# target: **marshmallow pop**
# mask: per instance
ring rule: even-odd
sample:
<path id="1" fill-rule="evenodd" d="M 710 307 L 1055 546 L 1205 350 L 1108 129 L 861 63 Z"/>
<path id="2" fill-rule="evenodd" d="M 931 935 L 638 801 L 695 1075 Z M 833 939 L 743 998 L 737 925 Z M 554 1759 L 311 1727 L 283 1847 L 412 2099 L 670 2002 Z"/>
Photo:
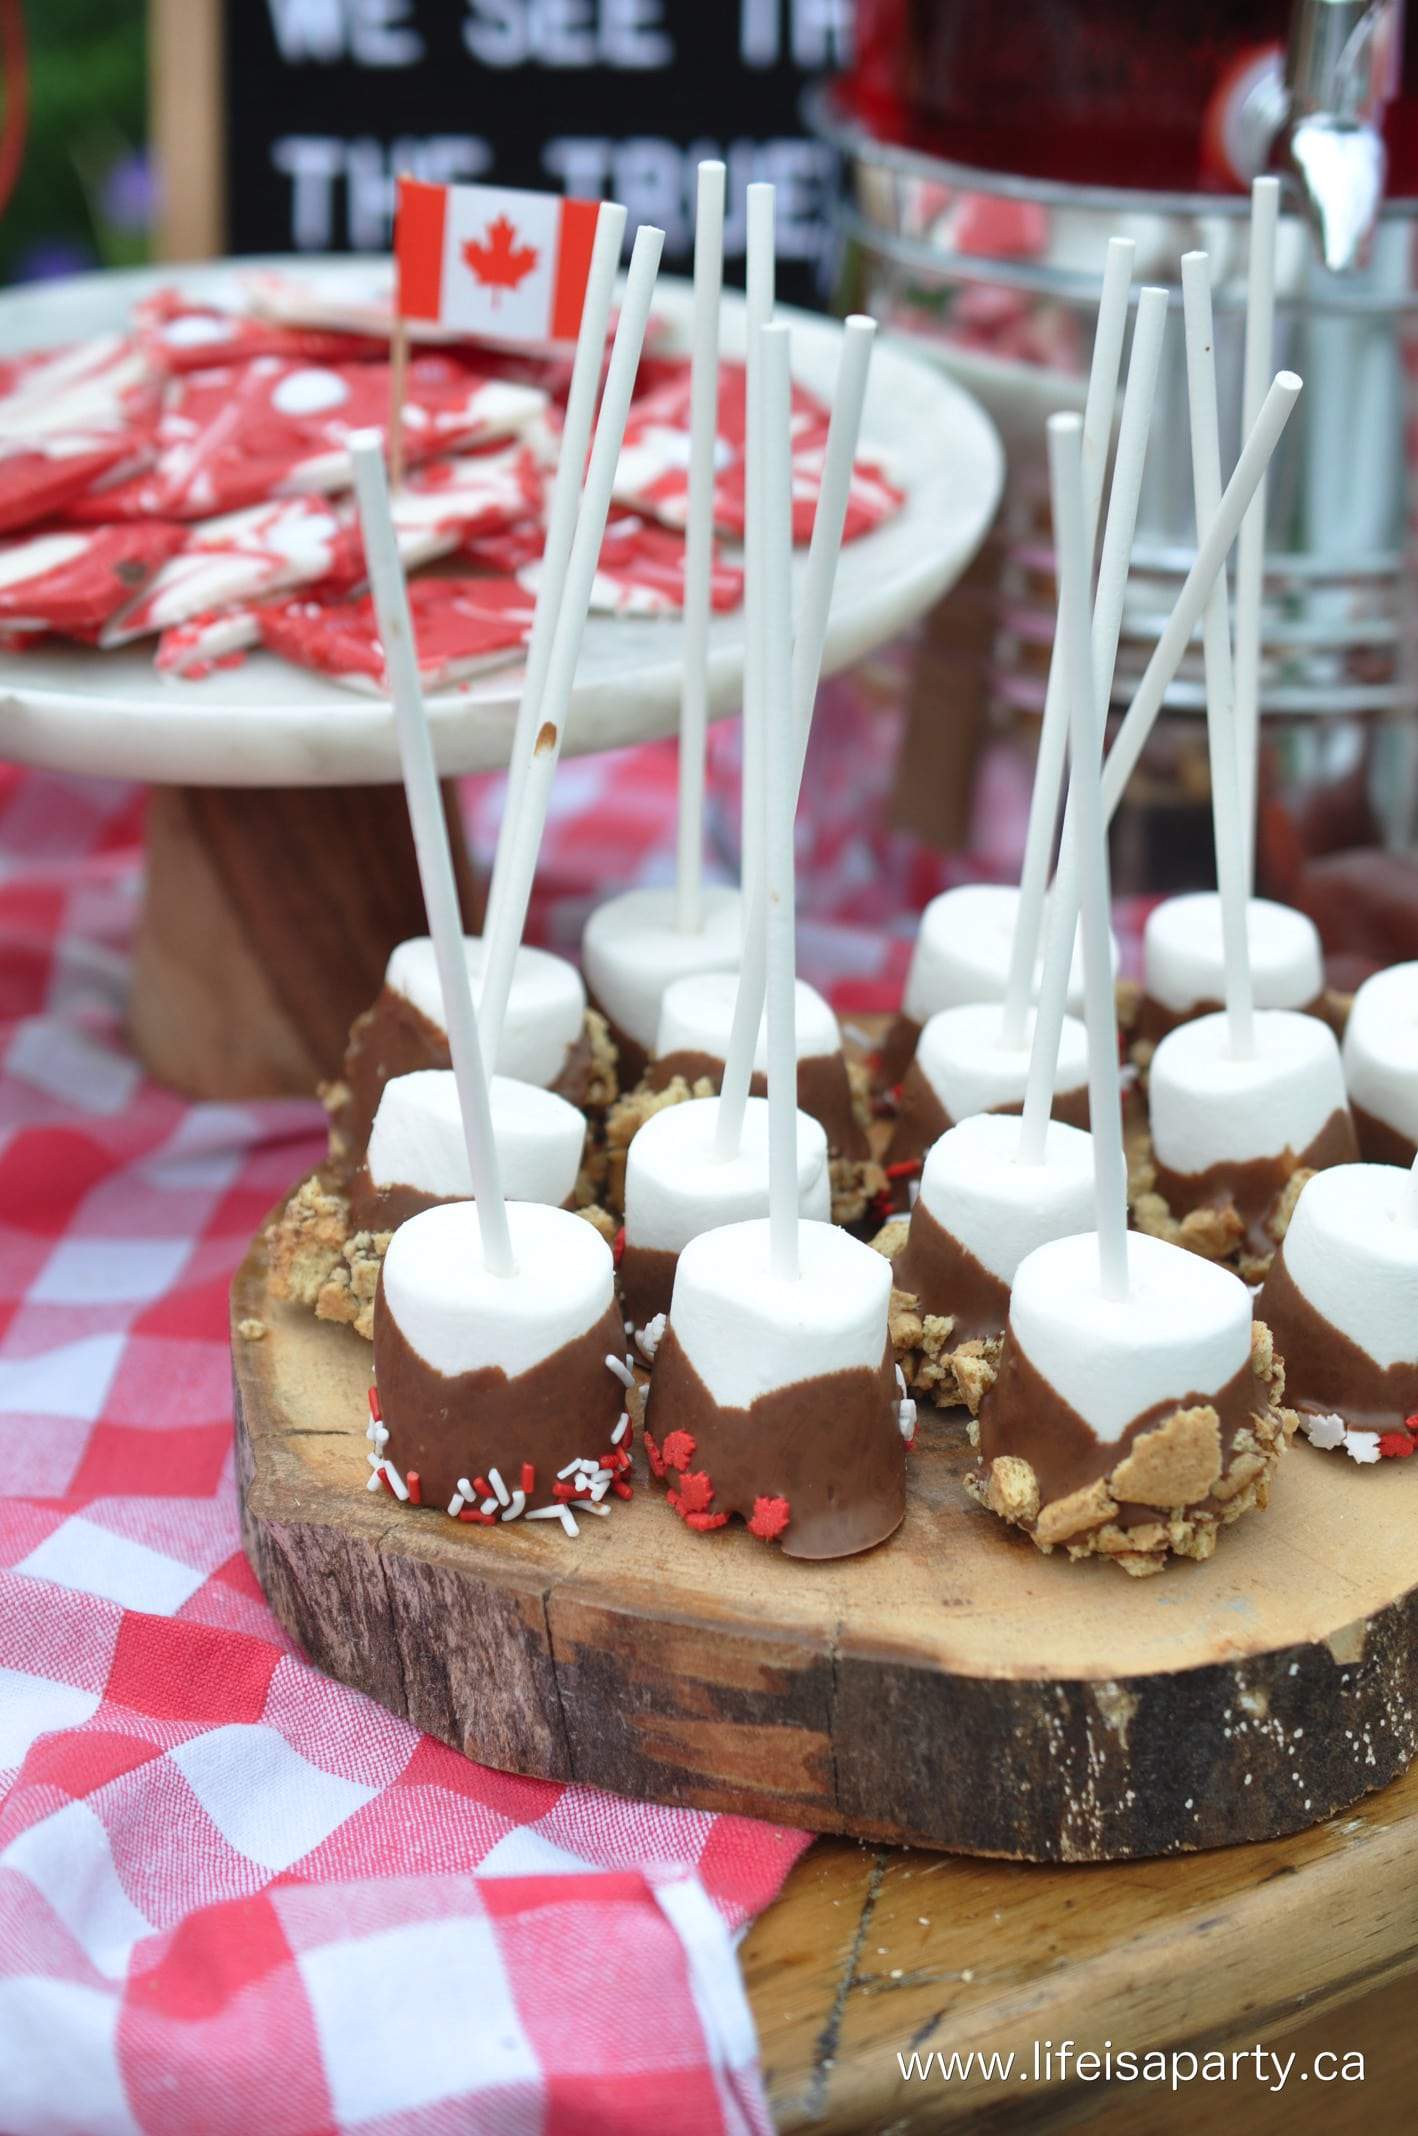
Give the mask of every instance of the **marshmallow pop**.
<path id="1" fill-rule="evenodd" d="M 1087 634 L 1088 565 L 1077 418 L 1056 416 L 1049 423 L 1049 457 L 1072 723 L 1077 854 L 1083 888 L 1096 1231 L 1053 1239 L 1025 1256 L 1015 1274 L 999 1374 L 981 1404 L 977 1431 L 982 1465 L 969 1487 L 993 1513 L 1024 1528 L 1041 1550 L 1105 1556 L 1133 1575 L 1160 1570 L 1170 1554 L 1207 1557 L 1220 1527 L 1266 1498 L 1271 1469 L 1293 1424 L 1274 1404 L 1278 1381 L 1265 1337 L 1253 1350 L 1250 1298 L 1238 1277 L 1154 1238 L 1128 1232 L 1117 1063 L 1106 933 L 1108 880 L 1100 785 L 1101 723 Z"/>
<path id="2" fill-rule="evenodd" d="M 1289 1217 L 1299 1173 L 1351 1161 L 1358 1154 L 1337 1043 L 1326 1023 L 1295 1010 L 1258 1008 L 1250 951 L 1253 915 L 1246 893 L 1246 844 L 1242 822 L 1228 604 L 1224 576 L 1214 585 L 1205 615 L 1204 646 L 1208 734 L 1217 862 L 1224 1013 L 1202 1016 L 1176 1027 L 1155 1049 L 1149 1079 L 1151 1167 L 1140 1165 L 1134 1209 L 1138 1226 L 1219 1259 L 1230 1259 L 1250 1281 L 1263 1276 Z M 1206 255 L 1192 252 L 1181 261 L 1198 528 L 1216 517 L 1221 492 L 1211 302 Z M 1314 981 L 1313 966 L 1300 982 L 1307 989 Z"/>
<path id="3" fill-rule="evenodd" d="M 1026 1012 L 1018 1044 L 1004 1027 L 997 1003 L 972 1003 L 940 1011 L 929 1018 L 920 1031 L 915 1053 L 901 1084 L 898 1110 L 885 1162 L 896 1189 L 897 1207 L 906 1207 L 908 1170 L 948 1130 L 976 1113 L 1020 1113 L 1025 1099 L 1035 1022 L 1033 1010 Z M 1071 1014 L 1063 1019 L 1056 1062 L 1052 1117 L 1082 1130 L 1088 1126 L 1087 1037 L 1083 1023 Z"/>
<path id="4" fill-rule="evenodd" d="M 1408 962 L 1375 974 L 1358 987 L 1345 1030 L 1342 1055 L 1350 1105 L 1362 1157 L 1371 1163 L 1408 1166 L 1418 1154 L 1418 962 Z"/>
<path id="5" fill-rule="evenodd" d="M 692 1529 L 712 1531 L 737 1514 L 761 1540 L 778 1540 L 786 1555 L 823 1560 L 860 1551 L 891 1535 L 904 1513 L 904 1436 L 914 1425 L 914 1407 L 902 1403 L 886 1325 L 891 1277 L 884 1259 L 836 1227 L 800 1217 L 793 938 L 793 739 L 790 719 L 788 342 L 786 329 L 768 326 L 760 334 L 764 402 L 761 547 L 767 581 L 768 778 L 764 845 L 767 927 L 769 1164 L 769 1216 L 699 1233 L 679 1254 L 667 1328 L 659 1341 L 646 1421 L 646 1453 L 668 1487 L 668 1504 Z"/>
<path id="6" fill-rule="evenodd" d="M 1363 1463 L 1412 1453 L 1418 1440 L 1418 1175 L 1408 1168 L 1359 1162 L 1314 1175 L 1301 1191 L 1284 1242 L 1274 1258 L 1257 1306 L 1285 1361 L 1287 1400 L 1299 1413 L 1301 1428 L 1318 1447 L 1341 1447 Z"/>

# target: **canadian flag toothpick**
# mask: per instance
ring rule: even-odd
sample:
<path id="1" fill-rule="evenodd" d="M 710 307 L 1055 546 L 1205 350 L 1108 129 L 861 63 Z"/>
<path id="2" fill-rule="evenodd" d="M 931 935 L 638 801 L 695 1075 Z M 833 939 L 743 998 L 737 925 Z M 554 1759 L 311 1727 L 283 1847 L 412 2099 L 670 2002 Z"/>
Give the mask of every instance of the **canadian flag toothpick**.
<path id="1" fill-rule="evenodd" d="M 396 312 L 403 319 L 434 323 L 483 340 L 527 344 L 574 343 L 579 327 L 600 204 L 536 192 L 477 185 L 441 186 L 401 176 L 398 187 Z"/>

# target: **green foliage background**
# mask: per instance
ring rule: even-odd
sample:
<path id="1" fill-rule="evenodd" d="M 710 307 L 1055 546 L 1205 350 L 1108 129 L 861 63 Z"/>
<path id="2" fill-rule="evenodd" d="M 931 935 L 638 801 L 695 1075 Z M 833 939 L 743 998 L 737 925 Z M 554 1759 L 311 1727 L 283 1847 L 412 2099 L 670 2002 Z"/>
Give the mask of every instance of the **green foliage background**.
<path id="1" fill-rule="evenodd" d="M 0 278 L 8 282 L 44 245 L 67 242 L 91 254 L 96 264 L 128 264 L 146 254 L 145 234 L 116 226 L 104 211 L 104 181 L 114 166 L 143 147 L 146 133 L 146 11 L 144 0 L 23 0 L 29 52 L 30 118 L 23 165 L 17 187 L 0 221 Z"/>

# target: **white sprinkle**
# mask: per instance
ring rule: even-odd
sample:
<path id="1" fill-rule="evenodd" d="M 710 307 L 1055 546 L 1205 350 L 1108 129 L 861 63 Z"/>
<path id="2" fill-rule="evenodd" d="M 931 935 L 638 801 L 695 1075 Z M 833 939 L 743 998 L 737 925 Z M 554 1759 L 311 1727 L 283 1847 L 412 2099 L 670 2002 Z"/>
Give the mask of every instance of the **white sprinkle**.
<path id="1" fill-rule="evenodd" d="M 628 1362 L 619 1359 L 608 1353 L 604 1361 L 608 1369 L 630 1390 L 634 1390 L 636 1383 L 634 1375 Z"/>
<path id="2" fill-rule="evenodd" d="M 552 1519 L 560 1519 L 562 1508 L 560 1503 L 554 1505 L 537 1508 L 528 1512 L 525 1517 L 529 1520 Z"/>
<path id="3" fill-rule="evenodd" d="M 388 1478 L 397 1498 L 401 1501 L 407 1501 L 409 1493 L 402 1477 L 392 1463 L 386 1459 L 384 1463 L 384 1473 Z"/>
<path id="4" fill-rule="evenodd" d="M 903 1439 L 909 1441 L 914 1437 L 917 1424 L 917 1405 L 913 1399 L 902 1400 L 898 1406 L 898 1423 Z"/>
<path id="5" fill-rule="evenodd" d="M 557 1509 L 561 1517 L 563 1528 L 568 1535 L 574 1538 L 579 1535 L 579 1528 L 568 1507 L 564 1504 L 560 1504 Z"/>
<path id="6" fill-rule="evenodd" d="M 381 1478 L 382 1468 L 376 1468 L 371 1474 L 367 1483 L 367 1490 L 372 1492 L 378 1489 Z"/>
<path id="7" fill-rule="evenodd" d="M 557 1481 L 566 1481 L 578 1472 L 581 1466 L 581 1462 L 578 1457 L 570 1462 L 559 1471 L 557 1477 Z"/>
<path id="8" fill-rule="evenodd" d="M 471 1501 L 475 1494 L 471 1482 L 466 1478 L 460 1478 L 457 1482 L 458 1491 L 466 1501 Z"/>
<path id="9" fill-rule="evenodd" d="M 578 1500 L 576 1502 L 576 1511 L 582 1514 L 589 1513 L 601 1517 L 608 1517 L 611 1511 L 610 1507 L 591 1500 Z"/>
<path id="10" fill-rule="evenodd" d="M 653 1317 L 647 1325 L 639 1331 L 636 1337 L 637 1344 L 647 1361 L 653 1363 L 667 1326 L 667 1316 L 662 1312 Z"/>
<path id="11" fill-rule="evenodd" d="M 1375 1463 L 1380 1459 L 1377 1433 L 1349 1431 L 1345 1433 L 1344 1443 L 1346 1451 L 1352 1459 L 1362 1464 Z"/>
<path id="12" fill-rule="evenodd" d="M 611 1446 L 618 1446 L 630 1425 L 629 1412 L 622 1412 L 619 1420 L 611 1435 Z"/>
<path id="13" fill-rule="evenodd" d="M 1301 1427 L 1310 1443 L 1321 1449 L 1329 1449 L 1337 1447 L 1345 1442 L 1346 1428 L 1342 1418 L 1337 1415 L 1308 1416 L 1301 1413 Z"/>
<path id="14" fill-rule="evenodd" d="M 484 1499 L 479 1509 L 484 1516 L 490 1516 L 498 1511 L 498 1501 L 493 1495 Z"/>
<path id="15" fill-rule="evenodd" d="M 582 1474 L 592 1478 L 601 1473 L 599 1461 L 593 1458 L 583 1457 L 578 1463 L 578 1468 Z"/>
<path id="16" fill-rule="evenodd" d="M 899 1392 L 903 1399 L 907 1397 L 908 1389 L 903 1370 L 898 1362 L 895 1367 L 895 1376 Z"/>
<path id="17" fill-rule="evenodd" d="M 377 1424 L 373 1435 L 376 1446 L 383 1447 L 387 1442 L 389 1435 L 388 1429 L 381 1424 Z"/>
<path id="18" fill-rule="evenodd" d="M 498 1469 L 490 1468 L 488 1472 L 488 1480 L 495 1495 L 500 1505 L 506 1507 L 510 1502 L 511 1495 L 505 1485 Z"/>
<path id="19" fill-rule="evenodd" d="M 367 1460 L 370 1467 L 377 1471 L 383 1467 L 383 1458 L 378 1452 L 370 1452 L 367 1456 Z"/>
<path id="20" fill-rule="evenodd" d="M 447 1509 L 449 1517 L 456 1518 L 463 1508 L 466 1501 L 461 1491 L 455 1491 Z"/>
<path id="21" fill-rule="evenodd" d="M 592 1483 L 590 1491 L 590 1499 L 593 1504 L 598 1504 L 606 1495 L 610 1487 L 610 1478 L 607 1476 L 602 1479 Z"/>
<path id="22" fill-rule="evenodd" d="M 501 1517 L 504 1522 L 514 1520 L 520 1517 L 525 1509 L 525 1494 L 518 1488 L 511 1495 L 509 1506 L 503 1513 Z"/>
<path id="23" fill-rule="evenodd" d="M 376 1421 L 372 1413 L 371 1413 L 367 1427 L 366 1434 L 367 1439 L 373 1441 L 376 1434 Z"/>

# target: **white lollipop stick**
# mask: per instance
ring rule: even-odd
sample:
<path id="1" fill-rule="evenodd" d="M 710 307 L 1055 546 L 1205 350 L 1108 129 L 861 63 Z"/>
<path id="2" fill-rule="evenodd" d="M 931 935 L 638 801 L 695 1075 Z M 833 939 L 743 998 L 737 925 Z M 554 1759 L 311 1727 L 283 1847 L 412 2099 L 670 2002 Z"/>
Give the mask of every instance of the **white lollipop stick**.
<path id="1" fill-rule="evenodd" d="M 464 952 L 462 925 L 444 812 L 421 688 L 405 578 L 392 517 L 382 447 L 378 433 L 369 433 L 351 442 L 351 457 L 369 578 L 385 659 L 422 890 L 437 963 L 447 1033 L 476 1203 L 485 1266 L 492 1275 L 513 1276 L 516 1270 L 502 1190 L 478 1028 Z"/>
<path id="2" fill-rule="evenodd" d="M 1104 767 L 1103 798 L 1105 821 L 1110 820 L 1146 744 L 1167 691 L 1175 677 L 1254 491 L 1263 475 L 1302 389 L 1297 375 L 1283 371 L 1276 376 L 1193 563 L 1110 750 Z M 1070 954 L 1078 915 L 1078 880 L 1074 862 L 1072 827 L 1066 816 L 1058 866 L 1050 902 L 1049 935 L 1036 1018 L 1021 1149 L 1027 1161 L 1040 1161 L 1067 999 Z"/>
<path id="3" fill-rule="evenodd" d="M 792 701 L 795 742 L 795 802 L 802 783 L 858 439 L 876 322 L 862 314 L 846 320 L 799 618 L 793 642 Z M 743 953 L 716 1127 L 716 1152 L 727 1160 L 739 1150 L 765 991 L 764 898 L 760 884 L 751 886 L 745 912 Z"/>
<path id="4" fill-rule="evenodd" d="M 626 217 L 624 206 L 604 202 L 599 210 L 555 474 L 547 514 L 545 541 L 522 690 L 510 753 L 508 784 L 489 886 L 485 933 L 494 933 L 505 886 L 508 852 L 539 718 L 547 664 L 558 619 L 599 386 Z"/>
<path id="5" fill-rule="evenodd" d="M 1089 616 L 1089 550 L 1083 489 L 1082 426 L 1077 415 L 1059 414 L 1048 419 L 1048 451 L 1059 592 L 1059 636 L 1063 642 L 1070 716 L 1071 794 L 1076 820 L 1075 848 L 1081 877 L 1086 1021 L 1088 1034 L 1090 1123 L 1094 1162 L 1100 1278 L 1105 1297 L 1124 1300 L 1128 1295 L 1127 1200 L 1112 971 L 1106 831 L 1101 802 L 1102 719 L 1095 683 Z"/>
<path id="6" fill-rule="evenodd" d="M 1408 1209 L 1411 1220 L 1418 1226 L 1418 1157 L 1416 1157 L 1410 1172 Z"/>
<path id="7" fill-rule="evenodd" d="M 1100 706 L 1106 707 L 1111 700 L 1126 589 L 1169 302 L 1166 290 L 1150 287 L 1141 290 L 1119 431 L 1117 456 L 1105 525 L 1091 635 L 1095 689 Z M 1025 1163 L 1042 1164 L 1057 1067 L 1057 1033 L 1051 1040 L 1042 1018 L 1035 1019 L 1021 1135 L 1021 1158 Z M 1045 960 L 1063 959 L 1063 972 L 1054 982 L 1066 996 L 1073 951 L 1073 935 L 1064 936 L 1050 925 L 1045 932 Z M 1022 1019 L 1015 1038 L 1002 1028 L 1003 1044 L 1022 1046 L 1027 1026 Z M 1054 649 L 1063 673 L 1057 634 Z"/>
<path id="8" fill-rule="evenodd" d="M 1027 826 L 1019 898 L 1003 1011 L 1002 1042 L 1022 1046 L 1039 945 L 1047 883 L 1063 783 L 1068 723 L 1062 688 L 1062 663 L 1057 638 L 1051 656 Z M 1086 526 L 1089 539 L 1090 579 L 1126 324 L 1135 246 L 1133 240 L 1114 237 L 1107 249 L 1085 406 L 1083 442 Z"/>
<path id="9" fill-rule="evenodd" d="M 762 865 L 765 750 L 764 667 L 766 656 L 766 610 L 762 563 L 756 551 L 756 526 L 761 525 L 761 502 L 754 494 L 763 466 L 755 441 L 761 426 L 756 403 L 757 376 L 761 361 L 759 331 L 772 317 L 775 298 L 775 190 L 770 184 L 749 184 L 746 195 L 746 390 L 744 592 L 745 650 L 741 745 L 741 884 L 750 891 Z"/>
<path id="10" fill-rule="evenodd" d="M 769 1121 L 769 1218 L 772 1268 L 778 1277 L 795 1281 L 800 1276 L 797 1141 L 797 1063 L 795 1017 L 795 890 L 794 847 L 796 735 L 792 701 L 791 550 L 791 395 L 788 328 L 771 325 L 759 329 L 763 458 L 759 490 L 763 505 L 761 556 L 766 597 L 765 670 L 765 826 L 763 878 L 766 896 L 767 1050 Z"/>
<path id="11" fill-rule="evenodd" d="M 691 349 L 690 440 L 685 558 L 684 659 L 679 728 L 676 923 L 681 932 L 698 932 L 702 925 L 703 838 L 708 686 L 707 638 L 710 617 L 719 362 L 720 301 L 722 282 L 725 164 L 707 160 L 698 166 Z"/>
<path id="12" fill-rule="evenodd" d="M 1258 795 L 1260 638 L 1265 559 L 1266 484 L 1262 481 L 1243 520 L 1237 547 L 1234 669 L 1236 726 L 1240 780 L 1240 810 L 1245 849 L 1245 882 L 1247 894 L 1253 894 Z M 1270 376 L 1274 331 L 1276 249 L 1280 186 L 1276 176 L 1259 176 L 1252 184 L 1243 394 L 1243 435 L 1255 424 Z"/>
<path id="13" fill-rule="evenodd" d="M 1205 606 L 1204 656 L 1214 835 L 1222 926 L 1225 993 L 1230 1050 L 1236 1058 L 1248 1058 L 1254 1051 L 1254 1005 L 1248 941 L 1244 836 L 1241 821 L 1229 609 L 1224 565 Z M 1221 494 L 1220 457 L 1212 307 L 1207 254 L 1193 250 L 1181 262 L 1196 521 L 1199 533 L 1216 516 Z"/>
<path id="14" fill-rule="evenodd" d="M 534 740 L 508 856 L 506 904 L 499 911 L 499 929 L 489 942 L 482 994 L 485 1058 L 495 1059 L 506 1011 L 517 950 L 522 935 L 585 624 L 664 239 L 662 230 L 642 224 L 636 235 L 569 558 L 564 589 L 545 676 L 538 729 Z"/>

